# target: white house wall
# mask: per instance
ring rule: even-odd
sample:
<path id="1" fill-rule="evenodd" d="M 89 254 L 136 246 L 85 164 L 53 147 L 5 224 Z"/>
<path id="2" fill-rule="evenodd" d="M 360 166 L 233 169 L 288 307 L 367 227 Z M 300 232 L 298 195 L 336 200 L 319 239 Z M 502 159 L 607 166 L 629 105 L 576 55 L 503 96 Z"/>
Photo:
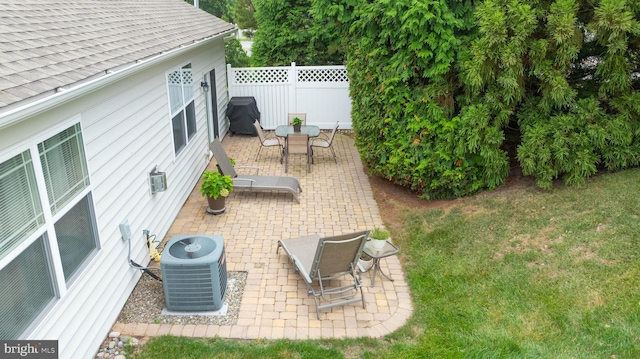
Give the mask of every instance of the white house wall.
<path id="1" fill-rule="evenodd" d="M 204 93 L 199 85 L 203 75 L 215 67 L 218 93 L 218 106 L 219 118 L 223 119 L 227 101 L 223 40 L 219 39 L 206 45 L 206 49 L 195 49 L 45 113 L 21 122 L 0 131 L 0 158 L 6 158 L 27 148 L 35 142 L 38 135 L 77 115 L 80 119 L 91 183 L 101 249 L 88 265 L 27 338 L 59 340 L 60 358 L 91 358 L 113 324 L 140 276 L 140 271 L 130 268 L 127 262 L 128 244 L 121 239 L 119 224 L 128 219 L 132 234 L 132 259 L 139 264 L 148 264 L 149 258 L 142 230 L 148 229 L 159 238 L 163 238 L 207 165 L 208 144 Z M 166 86 L 166 72 L 188 63 L 192 63 L 197 124 L 197 133 L 176 158 L 174 152 Z M 167 173 L 168 190 L 151 195 L 148 182 L 148 173 L 157 165 L 159 170 Z"/>

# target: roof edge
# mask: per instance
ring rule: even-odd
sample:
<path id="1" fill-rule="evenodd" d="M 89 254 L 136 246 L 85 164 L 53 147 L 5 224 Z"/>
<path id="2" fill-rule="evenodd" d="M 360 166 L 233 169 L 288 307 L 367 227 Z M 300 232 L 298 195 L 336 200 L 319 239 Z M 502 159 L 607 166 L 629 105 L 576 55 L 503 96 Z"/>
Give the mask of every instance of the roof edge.
<path id="1" fill-rule="evenodd" d="M 200 40 L 195 41 L 190 44 L 182 45 L 178 47 L 147 58 L 137 60 L 133 63 L 123 65 L 118 68 L 110 69 L 105 70 L 103 75 L 96 75 L 70 85 L 57 88 L 49 96 L 45 92 L 43 97 L 35 96 L 36 100 L 12 108 L 10 104 L 4 113 L 0 108 L 0 130 L 46 111 L 52 108 L 73 100 L 87 93 L 98 89 L 120 80 L 132 74 L 143 70 L 163 61 L 170 59 L 214 40 L 225 37 L 230 34 L 237 31 L 237 28 L 233 28 Z"/>

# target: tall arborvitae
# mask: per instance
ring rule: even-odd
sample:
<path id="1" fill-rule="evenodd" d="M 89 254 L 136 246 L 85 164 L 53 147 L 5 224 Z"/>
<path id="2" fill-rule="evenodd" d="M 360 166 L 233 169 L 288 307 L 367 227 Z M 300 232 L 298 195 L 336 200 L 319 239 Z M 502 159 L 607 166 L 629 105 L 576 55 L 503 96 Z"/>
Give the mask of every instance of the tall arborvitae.
<path id="1" fill-rule="evenodd" d="M 378 1 L 339 0 L 314 0 L 314 13 L 324 19 L 332 19 L 334 27 L 341 30 L 342 47 L 346 49 L 353 107 L 352 116 L 357 144 L 364 162 L 373 172 L 417 191 L 425 197 L 453 197 L 493 188 L 504 181 L 509 171 L 507 152 L 513 155 L 527 175 L 535 176 L 538 186 L 548 188 L 556 177 L 570 184 L 580 184 L 600 168 L 612 170 L 637 165 L 640 157 L 640 99 L 638 77 L 640 34 L 638 22 L 640 7 L 639 2 L 620 0 L 583 1 L 577 0 L 501 0 L 467 1 L 443 0 L 427 2 L 414 0 Z"/>
<path id="2" fill-rule="evenodd" d="M 294 62 L 298 65 L 329 65 L 344 64 L 344 55 L 336 45 L 339 41 L 338 33 L 328 31 L 326 24 L 317 20 L 311 13 L 311 0 L 254 0 L 253 4 L 256 10 L 255 17 L 258 26 L 252 47 L 251 61 L 254 66 L 287 66 Z"/>

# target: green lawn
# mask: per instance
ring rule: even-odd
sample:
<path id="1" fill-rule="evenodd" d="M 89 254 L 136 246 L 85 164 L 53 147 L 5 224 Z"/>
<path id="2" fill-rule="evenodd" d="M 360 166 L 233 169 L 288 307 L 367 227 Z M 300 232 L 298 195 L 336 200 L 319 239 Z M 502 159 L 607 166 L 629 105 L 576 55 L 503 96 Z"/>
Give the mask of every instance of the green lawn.
<path id="1" fill-rule="evenodd" d="M 560 188 L 547 192 L 534 189 L 484 194 L 444 210 L 420 211 L 408 209 L 404 217 L 404 232 L 391 234 L 401 250 L 401 257 L 414 302 L 414 315 L 404 327 L 380 341 L 368 338 L 341 340 L 277 341 L 239 341 L 216 339 L 207 340 L 161 337 L 147 343 L 140 352 L 126 358 L 480 358 L 640 358 L 640 168 L 597 176 L 581 188 Z"/>

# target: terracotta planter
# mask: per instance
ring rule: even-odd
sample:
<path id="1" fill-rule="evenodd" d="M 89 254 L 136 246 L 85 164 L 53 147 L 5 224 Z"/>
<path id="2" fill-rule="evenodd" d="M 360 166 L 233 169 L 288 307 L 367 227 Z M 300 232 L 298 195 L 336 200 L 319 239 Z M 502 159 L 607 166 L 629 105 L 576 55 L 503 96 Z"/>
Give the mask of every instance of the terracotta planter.
<path id="1" fill-rule="evenodd" d="M 226 197 L 220 196 L 216 199 L 212 197 L 207 197 L 209 206 L 206 210 L 209 213 L 214 215 L 218 215 L 223 213 L 226 209 L 225 204 Z"/>

